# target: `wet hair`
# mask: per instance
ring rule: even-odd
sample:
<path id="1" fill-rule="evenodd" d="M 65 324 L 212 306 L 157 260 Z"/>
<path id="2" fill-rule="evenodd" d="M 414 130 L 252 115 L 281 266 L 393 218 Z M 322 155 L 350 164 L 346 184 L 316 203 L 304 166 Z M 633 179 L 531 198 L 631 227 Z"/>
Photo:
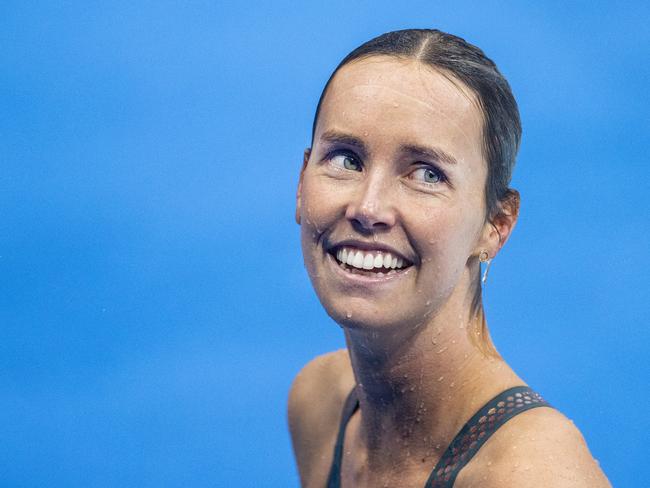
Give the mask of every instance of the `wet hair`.
<path id="1" fill-rule="evenodd" d="M 508 83 L 495 64 L 477 47 L 456 36 L 434 29 L 409 29 L 385 33 L 363 44 L 348 54 L 338 65 L 327 82 L 319 99 L 312 127 L 312 145 L 321 106 L 329 86 L 338 71 L 351 62 L 375 56 L 391 56 L 399 59 L 416 60 L 447 75 L 460 81 L 471 90 L 482 113 L 483 123 L 483 154 L 487 164 L 487 176 L 485 188 L 486 220 L 490 222 L 503 210 L 502 204 L 509 200 L 510 211 L 517 211 L 518 193 L 509 187 L 521 138 L 521 124 L 517 104 Z M 476 291 L 472 305 L 472 313 L 480 318 L 483 324 L 477 334 L 483 338 L 477 342 L 487 345 L 487 352 L 496 352 L 491 344 L 481 304 L 481 284 L 477 276 Z"/>

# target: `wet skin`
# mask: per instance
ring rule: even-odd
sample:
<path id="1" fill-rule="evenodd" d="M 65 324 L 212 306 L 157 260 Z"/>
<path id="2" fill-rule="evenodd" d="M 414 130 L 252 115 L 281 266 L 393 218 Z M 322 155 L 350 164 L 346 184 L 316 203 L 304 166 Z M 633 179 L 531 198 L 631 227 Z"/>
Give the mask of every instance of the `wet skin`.
<path id="1" fill-rule="evenodd" d="M 492 398 L 500 387 L 523 383 L 507 368 L 488 363 L 468 340 L 470 306 L 478 273 L 478 254 L 485 248 L 493 257 L 503 242 L 486 219 L 484 188 L 487 170 L 482 154 L 482 117 L 472 94 L 459 82 L 412 60 L 375 57 L 349 64 L 337 73 L 323 101 L 311 151 L 307 151 L 298 189 L 297 208 L 305 264 L 316 291 L 328 314 L 344 328 L 356 382 L 363 386 L 359 391 L 363 421 L 352 418 L 348 434 L 359 458 L 346 461 L 377 476 L 388 466 L 411 462 L 410 453 L 431 451 L 431 445 L 443 444 L 472 412 L 481 397 Z M 341 268 L 332 255 L 342 245 L 370 250 L 377 246 L 403 258 L 409 266 L 398 272 L 383 277 L 353 274 Z M 425 426 L 412 424 L 421 411 L 427 411 L 431 421 Z M 463 397 L 465 389 L 475 391 L 477 382 L 484 391 L 468 402 Z M 501 235 L 507 238 L 517 216 L 501 225 Z M 403 441 L 405 429 L 416 441 Z M 426 468 L 415 473 L 416 478 L 426 476 Z M 492 374 L 490 382 L 482 375 Z M 445 410 L 447 417 L 437 417 Z"/>
<path id="2" fill-rule="evenodd" d="M 493 228 L 486 222 L 484 189 L 487 169 L 482 154 L 482 118 L 473 96 L 458 82 L 415 61 L 374 57 L 347 65 L 337 74 L 323 102 L 311 152 L 307 154 L 300 181 L 297 216 L 301 222 L 303 251 L 306 267 L 324 307 L 337 322 L 349 327 L 406 328 L 421 325 L 432 315 L 439 315 L 447 307 L 463 307 L 476 274 L 478 253 L 485 248 L 494 257 L 500 245 Z M 396 276 L 364 280 L 343 271 L 329 252 L 344 243 L 372 248 L 384 245 L 413 264 Z"/>
<path id="3" fill-rule="evenodd" d="M 469 338 L 468 331 L 474 330 L 470 311 L 478 273 L 478 254 L 484 249 L 494 258 L 509 236 L 518 218 L 515 210 L 487 222 L 485 200 L 486 164 L 482 154 L 482 116 L 472 93 L 460 81 L 412 60 L 377 56 L 349 63 L 337 73 L 324 98 L 311 150 L 306 150 L 297 196 L 296 220 L 301 224 L 301 240 L 305 264 L 317 294 L 328 314 L 344 328 L 348 349 L 313 360 L 296 378 L 289 398 L 289 422 L 303 486 L 323 486 L 327 477 L 343 399 L 356 384 L 360 407 L 347 426 L 341 474 L 344 486 L 422 486 L 445 448 L 463 423 L 485 402 L 508 387 L 525 384 L 501 358 L 486 357 Z M 461 473 L 455 486 L 608 486 L 578 432 L 562 414 L 550 408 L 538 408 L 517 416 L 495 434 Z M 354 249 L 383 251 L 401 258 L 407 266 L 391 273 L 351 272 L 334 258 L 341 246 Z M 564 485 L 558 481 L 570 478 L 580 482 Z"/>

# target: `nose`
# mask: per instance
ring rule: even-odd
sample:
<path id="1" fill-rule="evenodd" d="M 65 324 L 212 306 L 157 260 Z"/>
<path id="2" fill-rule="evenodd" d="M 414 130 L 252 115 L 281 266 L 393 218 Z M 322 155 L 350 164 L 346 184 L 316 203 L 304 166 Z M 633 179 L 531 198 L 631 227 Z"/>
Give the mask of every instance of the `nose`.
<path id="1" fill-rule="evenodd" d="M 394 226 L 396 221 L 395 210 L 391 200 L 391 186 L 389 182 L 379 174 L 375 174 L 368 177 L 360 184 L 346 209 L 345 217 L 351 221 L 353 226 L 359 230 L 374 231 L 390 228 Z"/>

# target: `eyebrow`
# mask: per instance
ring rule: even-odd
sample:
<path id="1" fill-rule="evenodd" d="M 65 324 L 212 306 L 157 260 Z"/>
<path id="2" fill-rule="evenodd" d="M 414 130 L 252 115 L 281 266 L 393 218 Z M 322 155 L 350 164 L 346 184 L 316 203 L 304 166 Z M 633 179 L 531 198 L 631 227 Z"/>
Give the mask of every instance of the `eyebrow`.
<path id="1" fill-rule="evenodd" d="M 450 154 L 442 149 L 415 144 L 404 144 L 399 147 L 400 152 L 414 157 L 423 158 L 451 165 L 457 165 L 457 160 Z M 363 156 L 367 155 L 369 151 L 363 141 L 359 138 L 355 136 L 334 130 L 330 130 L 322 134 L 320 138 L 323 142 L 343 144 L 357 148 L 361 152 Z"/>
<path id="2" fill-rule="evenodd" d="M 334 130 L 330 130 L 322 134 L 320 138 L 322 140 L 329 143 L 337 143 L 355 147 L 362 153 L 362 157 L 368 154 L 367 148 L 363 141 L 359 138 L 355 136 Z"/>
<path id="3" fill-rule="evenodd" d="M 402 152 L 416 157 L 423 157 L 423 158 L 441 162 L 450 165 L 457 165 L 457 160 L 449 153 L 439 148 L 411 144 L 401 145 L 400 148 Z"/>

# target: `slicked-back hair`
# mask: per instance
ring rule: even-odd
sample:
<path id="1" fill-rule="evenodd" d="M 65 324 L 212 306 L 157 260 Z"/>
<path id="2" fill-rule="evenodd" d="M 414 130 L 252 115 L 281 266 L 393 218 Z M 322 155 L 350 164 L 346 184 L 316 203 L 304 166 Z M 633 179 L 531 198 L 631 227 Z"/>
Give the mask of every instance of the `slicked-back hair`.
<path id="1" fill-rule="evenodd" d="M 416 60 L 460 81 L 471 90 L 482 113 L 483 122 L 482 135 L 482 152 L 487 165 L 487 176 L 485 186 L 486 221 L 490 222 L 501 210 L 500 203 L 516 194 L 509 186 L 521 138 L 521 123 L 517 104 L 508 83 L 493 61 L 486 56 L 482 50 L 459 37 L 434 29 L 409 29 L 385 33 L 363 44 L 348 54 L 338 65 L 327 82 L 319 99 L 312 127 L 312 146 L 322 102 L 333 79 L 340 69 L 351 62 L 376 56 L 390 56 L 395 58 Z M 472 313 L 481 315 L 483 326 L 477 334 L 484 336 L 478 343 L 490 344 L 489 349 L 493 350 L 482 310 L 480 280 L 477 280 Z"/>

